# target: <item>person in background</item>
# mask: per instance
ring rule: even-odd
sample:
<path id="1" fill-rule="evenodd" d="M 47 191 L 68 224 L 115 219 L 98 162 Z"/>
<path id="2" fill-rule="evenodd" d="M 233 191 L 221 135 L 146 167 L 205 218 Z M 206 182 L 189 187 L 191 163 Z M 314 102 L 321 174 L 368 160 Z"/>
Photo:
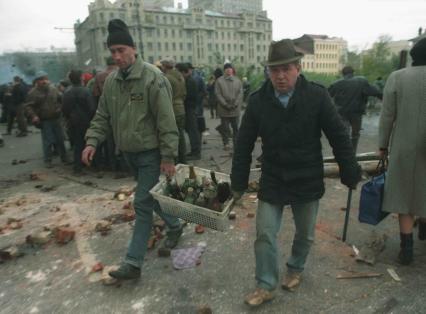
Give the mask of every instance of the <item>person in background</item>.
<path id="1" fill-rule="evenodd" d="M 238 133 L 238 128 L 243 96 L 243 88 L 242 83 L 234 74 L 233 64 L 227 63 L 224 66 L 224 75 L 217 79 L 215 85 L 215 92 L 218 104 L 218 114 L 221 119 L 221 124 L 216 128 L 221 135 L 225 151 L 230 149 L 229 142 L 231 136 L 230 125 L 232 129 L 233 146 L 235 144 Z"/>
<path id="2" fill-rule="evenodd" d="M 343 78 L 331 84 L 328 90 L 335 103 L 342 118 L 351 134 L 352 145 L 355 152 L 357 151 L 358 142 L 360 137 L 360 132 L 362 125 L 362 117 L 366 112 L 367 101 L 369 96 L 373 96 L 382 99 L 382 93 L 374 86 L 370 84 L 364 77 L 354 76 L 354 69 L 350 66 L 345 66 L 342 70 Z"/>
<path id="3" fill-rule="evenodd" d="M 72 86 L 64 92 L 62 99 L 62 109 L 63 115 L 66 120 L 67 127 L 70 138 L 73 144 L 74 158 L 74 164 L 73 169 L 75 174 L 80 174 L 82 170 L 83 165 L 81 161 L 81 155 L 85 145 L 85 134 L 90 124 L 90 122 L 93 117 L 95 110 L 94 100 L 90 91 L 87 87 L 82 86 L 82 71 L 78 70 L 71 70 L 68 76 L 70 83 L 71 81 Z"/>
<path id="4" fill-rule="evenodd" d="M 52 168 L 52 145 L 57 149 L 63 163 L 68 163 L 64 142 L 63 129 L 61 123 L 61 96 L 57 89 L 50 84 L 47 73 L 43 71 L 37 71 L 34 81 L 35 86 L 29 91 L 25 104 L 25 112 L 35 126 L 41 129 L 41 133 L 44 159 L 45 164 L 47 168 Z"/>
<path id="5" fill-rule="evenodd" d="M 137 180 L 134 203 L 136 215 L 135 225 L 124 261 L 118 269 L 110 272 L 109 275 L 120 280 L 139 279 L 141 274 L 141 269 L 148 246 L 148 242 L 152 228 L 154 211 L 164 220 L 168 230 L 164 246 L 170 249 L 176 246 L 184 228 L 178 218 L 165 214 L 149 192 L 158 183 L 161 172 L 168 176 L 173 176 L 176 172 L 174 161 L 177 156 L 178 144 L 178 132 L 173 111 L 171 86 L 165 76 L 154 66 L 142 60 L 141 56 L 137 54 L 136 47 L 127 25 L 121 19 L 112 19 L 108 25 L 107 45 L 113 59 L 119 70 L 111 73 L 106 80 L 96 113 L 86 134 L 86 146 L 82 154 L 82 161 L 89 166 L 96 152 L 96 148 L 105 138 L 111 127 L 116 145 L 123 153 Z"/>
<path id="6" fill-rule="evenodd" d="M 339 165 L 341 181 L 351 189 L 355 188 L 361 177 L 361 170 L 356 161 L 348 134 L 342 121 L 333 105 L 326 89 L 320 85 L 307 81 L 301 73 L 300 61 L 304 54 L 297 52 L 291 39 L 286 39 L 271 43 L 269 48 L 268 59 L 265 63 L 269 68 L 270 78 L 255 92 L 250 96 L 248 105 L 243 117 L 232 161 L 231 184 L 235 201 L 239 200 L 247 188 L 254 145 L 259 135 L 262 141 L 263 162 L 258 195 L 259 200 L 256 218 L 256 237 L 255 246 L 256 267 L 255 276 L 257 285 L 256 290 L 246 296 L 245 301 L 249 306 L 258 306 L 273 299 L 279 276 L 279 270 L 277 244 L 277 235 L 280 230 L 284 205 L 291 205 L 296 230 L 292 245 L 291 254 L 287 262 L 287 273 L 282 280 L 281 287 L 287 290 L 295 290 L 300 284 L 307 257 L 314 239 L 315 226 L 319 205 L 319 199 L 324 195 L 323 168 L 321 137 L 323 131 L 331 146 Z"/>
<path id="7" fill-rule="evenodd" d="M 210 118 L 213 119 L 216 117 L 217 103 L 215 92 L 215 80 L 216 80 L 214 75 L 211 75 L 207 83 L 207 87 L 206 87 L 208 98 L 208 103 L 210 111 Z"/>
<path id="8" fill-rule="evenodd" d="M 23 137 L 27 136 L 28 131 L 27 130 L 27 120 L 25 116 L 24 109 L 24 103 L 28 92 L 28 88 L 24 81 L 18 76 L 14 76 L 14 84 L 11 91 L 12 95 L 12 99 L 13 105 L 16 115 L 16 120 L 18 125 L 19 133 L 15 136 L 19 137 Z M 13 119 L 9 122 L 13 124 Z"/>
<path id="9" fill-rule="evenodd" d="M 185 128 L 189 138 L 190 143 L 191 151 L 186 157 L 187 161 L 197 160 L 201 159 L 201 139 L 199 135 L 197 122 L 196 109 L 198 93 L 197 83 L 196 83 L 191 74 L 188 63 L 176 63 L 176 69 L 182 74 L 185 79 L 186 91 L 186 95 L 184 103 L 185 105 L 185 120 L 186 124 Z"/>
<path id="10" fill-rule="evenodd" d="M 186 90 L 185 79 L 179 71 L 175 69 L 175 61 L 172 57 L 167 57 L 160 61 L 162 70 L 169 82 L 172 88 L 173 100 L 173 108 L 177 126 L 179 133 L 179 138 L 178 155 L 177 162 L 186 164 L 186 151 L 185 128 L 185 107 L 184 103 L 186 95 Z"/>
<path id="11" fill-rule="evenodd" d="M 206 131 L 206 124 L 204 116 L 204 103 L 206 95 L 207 95 L 205 82 L 199 71 L 193 67 L 191 63 L 188 63 L 188 67 L 190 71 L 190 74 L 194 79 L 197 85 L 197 96 L 195 113 L 197 121 L 197 125 L 198 135 L 200 138 L 200 146 L 203 142 L 202 137 L 204 132 Z M 191 154 L 189 154 L 189 155 L 191 159 Z"/>
<path id="12" fill-rule="evenodd" d="M 394 72 L 388 77 L 384 90 L 383 104 L 379 124 L 379 153 L 382 158 L 389 156 L 389 163 L 384 190 L 383 211 L 397 213 L 399 218 L 400 242 L 400 251 L 398 257 L 399 264 L 407 265 L 413 262 L 413 227 L 415 216 L 420 217 L 418 224 L 419 231 L 417 236 L 421 240 L 426 240 L 426 38 L 423 38 L 414 45 L 410 51 L 412 59 L 412 67 L 405 68 Z"/>

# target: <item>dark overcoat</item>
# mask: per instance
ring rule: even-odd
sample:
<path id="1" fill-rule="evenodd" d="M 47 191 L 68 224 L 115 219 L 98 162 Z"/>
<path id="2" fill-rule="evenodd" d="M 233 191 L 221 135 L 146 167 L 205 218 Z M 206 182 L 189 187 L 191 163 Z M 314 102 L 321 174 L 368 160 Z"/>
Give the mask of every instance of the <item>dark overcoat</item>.
<path id="1" fill-rule="evenodd" d="M 233 191 L 244 191 L 247 187 L 251 162 L 251 154 L 257 137 L 261 136 L 263 157 L 262 169 L 258 199 L 274 204 L 286 204 L 312 201 L 321 198 L 324 193 L 322 148 L 320 139 L 323 131 L 327 137 L 340 168 L 341 181 L 346 185 L 353 186 L 360 180 L 360 168 L 356 161 L 352 146 L 348 134 L 342 121 L 336 110 L 326 89 L 320 85 L 307 81 L 301 74 L 297 81 L 295 90 L 286 108 L 276 99 L 271 81 L 267 80 L 261 88 L 250 96 L 248 105 L 243 117 L 234 153 L 231 177 Z"/>

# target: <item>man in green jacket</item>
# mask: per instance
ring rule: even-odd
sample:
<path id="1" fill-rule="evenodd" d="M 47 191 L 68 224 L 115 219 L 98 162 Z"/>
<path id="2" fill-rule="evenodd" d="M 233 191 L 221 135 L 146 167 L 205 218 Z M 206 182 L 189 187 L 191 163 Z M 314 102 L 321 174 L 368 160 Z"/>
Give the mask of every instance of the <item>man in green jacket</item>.
<path id="1" fill-rule="evenodd" d="M 172 105 L 172 92 L 169 82 L 157 68 L 145 62 L 137 55 L 135 46 L 126 24 L 117 18 L 109 22 L 107 44 L 113 58 L 119 69 L 109 75 L 105 82 L 104 89 L 100 99 L 97 111 L 86 134 L 87 145 L 82 154 L 82 160 L 85 164 L 89 165 L 96 151 L 96 146 L 104 140 L 109 128 L 112 128 L 115 143 L 124 154 L 125 158 L 134 171 L 138 182 L 136 188 L 134 204 L 136 215 L 136 221 L 135 226 L 125 259 L 119 269 L 109 273 L 112 277 L 123 280 L 140 278 L 142 263 L 146 252 L 151 230 L 154 210 L 163 219 L 168 227 L 167 237 L 164 246 L 170 248 L 175 247 L 182 232 L 182 227 L 178 219 L 162 212 L 157 201 L 156 202 L 148 191 L 158 182 L 160 171 L 171 177 L 175 174 L 174 160 L 177 154 L 178 138 L 178 132 Z"/>

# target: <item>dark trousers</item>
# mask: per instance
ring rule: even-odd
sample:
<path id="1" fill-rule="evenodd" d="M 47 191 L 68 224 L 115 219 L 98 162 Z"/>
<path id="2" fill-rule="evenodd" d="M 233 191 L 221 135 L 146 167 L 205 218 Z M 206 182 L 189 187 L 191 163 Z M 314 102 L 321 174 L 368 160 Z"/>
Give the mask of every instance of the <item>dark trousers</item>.
<path id="1" fill-rule="evenodd" d="M 237 139 L 238 131 L 239 117 L 221 117 L 221 123 L 220 128 L 221 132 L 220 133 L 222 137 L 223 142 L 224 146 L 229 144 L 229 140 L 232 136 L 234 147 Z M 230 126 L 232 129 L 232 134 L 231 136 Z"/>
<path id="2" fill-rule="evenodd" d="M 77 171 L 81 170 L 83 166 L 81 159 L 82 152 L 85 146 L 85 134 L 87 129 L 85 128 L 72 127 L 69 129 L 69 133 L 70 139 L 73 143 L 73 153 L 74 157 L 73 164 L 74 170 Z"/>
<path id="3" fill-rule="evenodd" d="M 178 160 L 177 158 L 178 163 L 186 163 L 186 149 L 185 128 L 185 115 L 180 115 L 175 117 L 178 130 L 179 134 L 178 155 Z"/>
<path id="4" fill-rule="evenodd" d="M 198 130 L 198 126 L 196 114 L 194 109 L 187 109 L 186 112 L 186 132 L 188 133 L 191 149 L 191 154 L 200 154 L 201 152 L 201 141 L 200 134 Z"/>
<path id="5" fill-rule="evenodd" d="M 347 128 L 349 134 L 351 138 L 353 149 L 356 154 L 358 142 L 360 137 L 360 132 L 362 124 L 362 114 L 354 113 L 350 114 L 349 114 L 342 116 L 342 118 Z"/>
<path id="6" fill-rule="evenodd" d="M 15 108 L 11 110 L 9 110 L 8 120 L 7 133 L 11 133 L 15 119 L 16 119 L 18 127 L 20 133 L 27 133 L 27 122 L 26 118 L 24 114 L 24 106 L 25 105 L 21 104 Z"/>
<path id="7" fill-rule="evenodd" d="M 65 149 L 63 131 L 60 119 L 54 119 L 50 120 L 41 120 L 41 132 L 43 149 L 44 159 L 45 162 L 51 161 L 52 155 L 52 147 L 54 144 L 57 149 L 62 160 L 66 160 L 66 153 Z"/>

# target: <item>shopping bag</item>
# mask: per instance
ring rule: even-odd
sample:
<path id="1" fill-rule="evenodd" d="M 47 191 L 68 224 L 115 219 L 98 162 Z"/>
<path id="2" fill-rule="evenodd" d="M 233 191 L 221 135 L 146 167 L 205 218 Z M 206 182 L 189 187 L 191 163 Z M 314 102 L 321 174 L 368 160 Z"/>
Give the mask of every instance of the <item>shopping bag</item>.
<path id="1" fill-rule="evenodd" d="M 378 170 L 380 168 L 380 174 L 372 177 L 369 181 L 362 185 L 361 192 L 359 210 L 359 214 L 358 218 L 360 222 L 369 224 L 376 225 L 382 221 L 389 213 L 382 210 L 386 172 L 385 161 L 381 159 L 378 166 Z"/>

